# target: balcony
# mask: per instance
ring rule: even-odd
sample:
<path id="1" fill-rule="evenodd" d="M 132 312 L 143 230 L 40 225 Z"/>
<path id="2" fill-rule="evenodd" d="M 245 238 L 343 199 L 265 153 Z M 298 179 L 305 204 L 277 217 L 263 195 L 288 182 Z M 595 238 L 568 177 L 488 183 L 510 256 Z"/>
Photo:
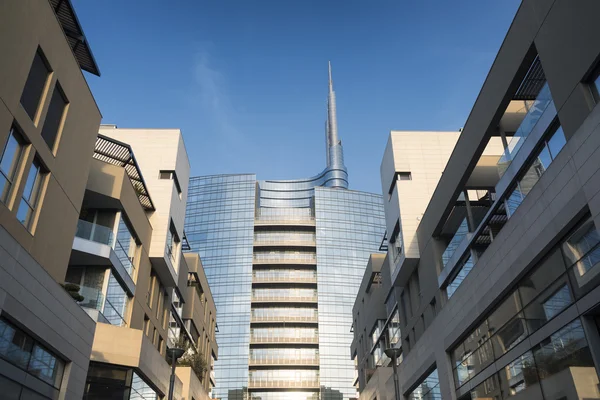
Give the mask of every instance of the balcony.
<path id="1" fill-rule="evenodd" d="M 309 358 L 288 358 L 266 357 L 262 357 L 260 358 L 252 358 L 248 361 L 250 366 L 319 366 L 319 357 Z"/>
<path id="2" fill-rule="evenodd" d="M 96 224 L 86 221 L 80 219 L 78 222 L 76 231 L 75 236 L 83 239 L 110 246 L 112 246 L 114 240 L 114 236 L 113 232 L 111 228 Z"/>
<path id="3" fill-rule="evenodd" d="M 311 379 L 289 380 L 274 380 L 265 378 L 263 379 L 254 379 L 250 378 L 248 382 L 248 389 L 285 389 L 289 388 L 308 389 L 314 389 L 318 390 L 320 387 L 318 379 Z"/>
<path id="4" fill-rule="evenodd" d="M 318 344 L 319 342 L 318 336 L 308 337 L 289 337 L 275 336 L 267 337 L 263 336 L 257 337 L 252 335 L 250 339 L 250 344 Z"/>
<path id="5" fill-rule="evenodd" d="M 498 169 L 500 176 L 502 176 L 520 149 L 525 140 L 533 130 L 536 125 L 544 113 L 546 109 L 553 101 L 547 82 L 539 92 L 535 100 L 528 110 L 518 129 L 510 141 L 504 155 L 500 159 L 498 162 Z"/>
<path id="6" fill-rule="evenodd" d="M 277 316 L 273 315 L 269 316 L 260 316 L 252 315 L 251 319 L 251 323 L 301 323 L 314 324 L 318 323 L 318 317 L 316 313 L 312 316 L 299 316 L 287 315 Z"/>
<path id="7" fill-rule="evenodd" d="M 115 239 L 112 229 L 107 227 L 79 219 L 75 237 L 73 241 L 71 257 L 70 256 L 69 265 L 85 266 L 103 266 L 110 267 L 115 277 L 130 296 L 135 296 L 135 284 L 132 278 L 134 271 L 132 260 L 127 255 L 127 253 L 119 241 Z"/>
<path id="8" fill-rule="evenodd" d="M 315 217 L 309 217 L 291 216 L 287 217 L 279 215 L 267 216 L 263 215 L 255 219 L 254 224 L 259 227 L 264 226 L 316 226 Z"/>
<path id="9" fill-rule="evenodd" d="M 275 270 L 271 271 L 254 271 L 253 276 L 252 283 L 306 283 L 317 284 L 317 276 L 316 271 L 292 271 L 286 270 L 278 271 Z"/>
<path id="10" fill-rule="evenodd" d="M 280 254 L 276 253 L 272 255 L 267 253 L 267 255 L 262 255 L 255 254 L 253 258 L 253 265 L 266 265 L 270 264 L 285 265 L 316 265 L 316 255 L 312 254 L 311 255 L 291 254 L 285 257 Z"/>
<path id="11" fill-rule="evenodd" d="M 256 294 L 252 293 L 252 302 L 255 303 L 317 303 L 318 299 L 317 295 L 306 296 L 300 295 L 288 295 L 266 294 Z"/>
<path id="12" fill-rule="evenodd" d="M 281 240 L 273 239 L 268 240 L 260 238 L 262 239 L 255 239 L 253 243 L 254 247 L 316 247 L 316 240 L 304 239 L 279 239 Z"/>

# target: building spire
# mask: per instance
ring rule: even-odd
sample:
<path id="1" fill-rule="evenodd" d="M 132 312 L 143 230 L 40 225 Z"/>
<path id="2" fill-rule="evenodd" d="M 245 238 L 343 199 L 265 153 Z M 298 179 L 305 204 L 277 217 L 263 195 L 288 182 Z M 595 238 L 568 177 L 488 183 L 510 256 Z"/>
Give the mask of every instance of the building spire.
<path id="1" fill-rule="evenodd" d="M 328 167 L 332 167 L 339 166 L 340 162 L 343 164 L 343 160 L 340 160 L 341 154 L 341 149 L 336 148 L 341 144 L 338 139 L 337 126 L 336 101 L 333 85 L 331 66 L 330 60 L 328 64 L 329 78 L 329 88 L 328 95 L 327 116 L 327 163 Z"/>

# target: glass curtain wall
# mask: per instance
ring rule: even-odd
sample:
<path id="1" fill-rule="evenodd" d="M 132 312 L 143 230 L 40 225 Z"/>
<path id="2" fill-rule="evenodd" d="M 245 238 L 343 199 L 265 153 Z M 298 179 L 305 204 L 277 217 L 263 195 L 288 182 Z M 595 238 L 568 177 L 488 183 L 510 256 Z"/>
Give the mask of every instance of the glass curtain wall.
<path id="1" fill-rule="evenodd" d="M 217 309 L 217 322 L 219 330 L 216 335 L 219 347 L 219 358 L 215 362 L 215 378 L 218 384 L 213 390 L 213 397 L 226 400 L 230 394 L 239 393 L 243 395 L 247 389 L 250 330 L 250 307 L 252 284 L 252 253 L 253 247 L 256 180 L 254 175 L 225 175 L 198 177 L 191 178 L 189 183 L 185 230 L 192 251 L 200 254 Z"/>
<path id="2" fill-rule="evenodd" d="M 352 309 L 370 254 L 377 252 L 385 231 L 385 223 L 382 196 L 368 193 L 319 187 L 315 189 L 315 199 L 317 246 L 318 302 L 321 400 L 346 399 L 359 397 L 353 384 L 355 369 L 350 353 L 350 346 L 354 336 L 351 332 L 352 320 Z"/>

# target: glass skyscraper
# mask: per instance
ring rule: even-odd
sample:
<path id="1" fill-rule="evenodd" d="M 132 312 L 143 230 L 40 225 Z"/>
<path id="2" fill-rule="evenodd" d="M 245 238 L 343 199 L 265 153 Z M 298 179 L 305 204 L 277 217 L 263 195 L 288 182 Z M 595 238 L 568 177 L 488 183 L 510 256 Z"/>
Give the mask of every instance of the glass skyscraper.
<path id="1" fill-rule="evenodd" d="M 185 230 L 191 249 L 200 253 L 217 308 L 219 359 L 215 364 L 216 387 L 213 393 L 214 398 L 233 400 L 251 399 L 272 400 L 340 400 L 358 397 L 353 383 L 355 371 L 349 348 L 352 338 L 352 308 L 370 253 L 378 252 L 385 230 L 382 199 L 380 195 L 348 190 L 348 176 L 344 163 L 342 146 L 337 134 L 336 108 L 330 68 L 326 138 L 327 168 L 312 179 L 257 181 L 254 174 L 191 177 Z"/>

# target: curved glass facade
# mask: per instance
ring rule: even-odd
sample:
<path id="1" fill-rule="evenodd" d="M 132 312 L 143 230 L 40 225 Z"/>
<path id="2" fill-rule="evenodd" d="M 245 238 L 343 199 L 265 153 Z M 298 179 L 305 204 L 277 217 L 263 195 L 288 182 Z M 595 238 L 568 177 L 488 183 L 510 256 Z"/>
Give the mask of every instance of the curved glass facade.
<path id="1" fill-rule="evenodd" d="M 350 357 L 352 307 L 370 254 L 378 251 L 385 229 L 382 196 L 348 190 L 348 176 L 344 163 L 342 146 L 337 134 L 335 95 L 330 78 L 326 135 L 327 165 L 323 172 L 309 179 L 256 181 L 255 175 L 228 175 L 191 178 L 185 230 L 192 250 L 200 253 L 217 308 L 219 358 L 215 363 L 216 386 L 212 397 L 224 400 L 280 400 L 344 400 L 358 397 L 354 385 L 354 364 Z"/>

